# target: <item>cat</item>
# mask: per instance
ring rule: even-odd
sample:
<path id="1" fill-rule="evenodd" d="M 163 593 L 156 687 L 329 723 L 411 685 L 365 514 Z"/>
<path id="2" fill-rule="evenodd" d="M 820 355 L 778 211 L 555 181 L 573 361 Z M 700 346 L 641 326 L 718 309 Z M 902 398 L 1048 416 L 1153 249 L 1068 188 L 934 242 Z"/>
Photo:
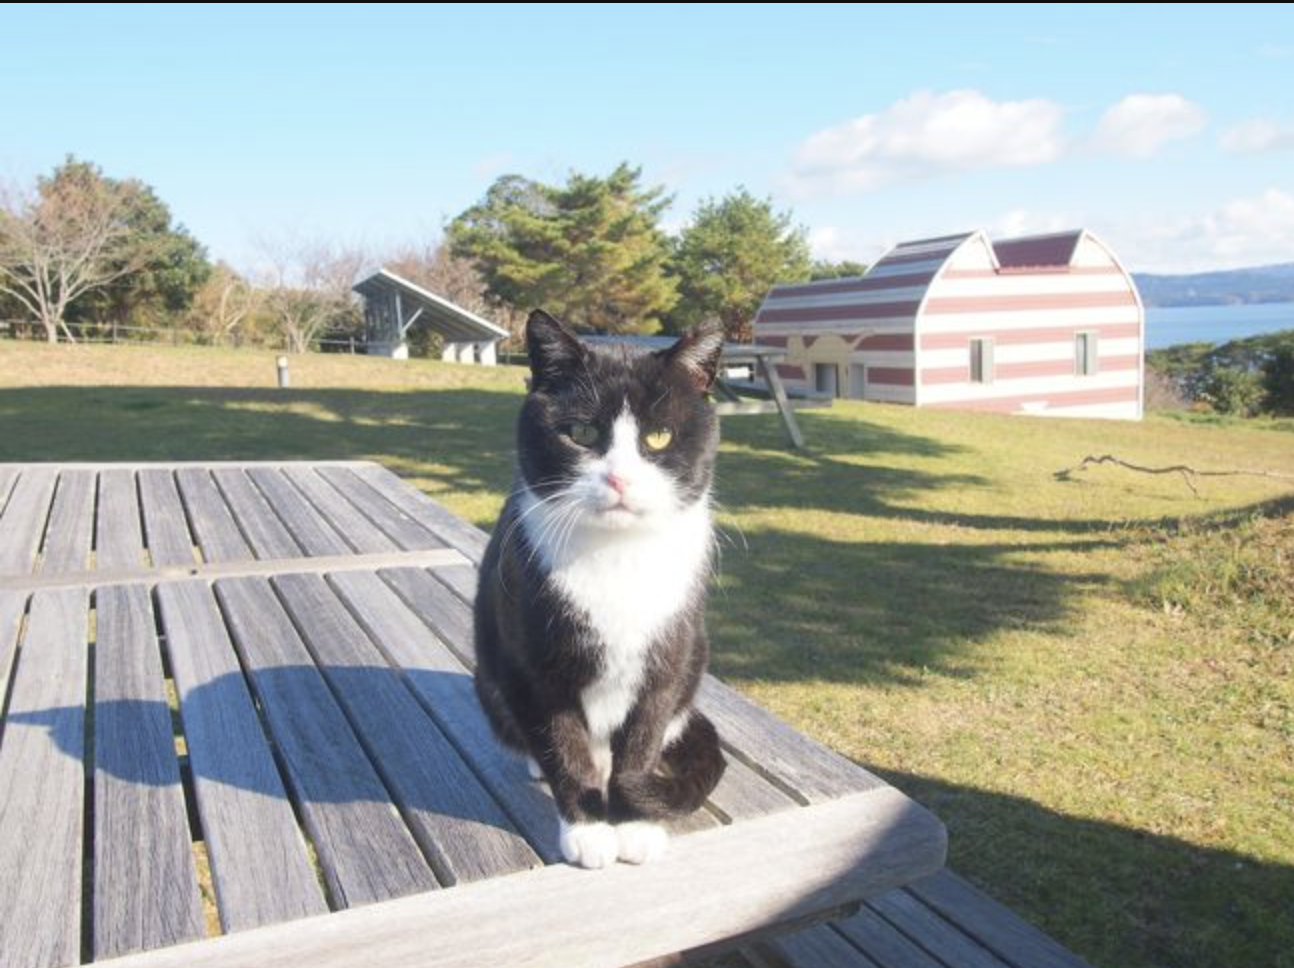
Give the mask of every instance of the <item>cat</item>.
<path id="1" fill-rule="evenodd" d="M 705 592 L 713 546 L 710 500 L 718 438 L 718 421 L 705 395 L 715 380 L 723 341 L 719 327 L 699 326 L 662 351 L 586 345 L 559 321 L 539 309 L 529 316 L 525 332 L 532 379 L 516 425 L 519 469 L 482 561 L 475 607 L 476 692 L 501 743 L 531 759 L 532 774 L 547 779 L 558 809 L 560 853 L 571 864 L 592 868 L 652 861 L 665 850 L 668 837 L 661 821 L 697 810 L 719 781 L 726 766 L 715 727 L 692 703 L 710 655 L 704 621 Z"/>

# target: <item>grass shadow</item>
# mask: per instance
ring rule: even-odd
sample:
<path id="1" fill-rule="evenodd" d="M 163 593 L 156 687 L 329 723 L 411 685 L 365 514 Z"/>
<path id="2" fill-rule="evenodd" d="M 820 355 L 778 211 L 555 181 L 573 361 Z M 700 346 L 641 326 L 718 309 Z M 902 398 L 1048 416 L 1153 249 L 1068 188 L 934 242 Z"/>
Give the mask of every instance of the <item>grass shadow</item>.
<path id="1" fill-rule="evenodd" d="M 711 596 L 710 619 L 716 668 L 722 675 L 767 681 L 896 682 L 915 684 L 930 670 L 952 675 L 972 675 L 977 667 L 968 646 L 1003 629 L 1060 629 L 1070 612 L 1069 601 L 1087 587 L 1107 580 L 1099 574 L 1064 574 L 1015 558 L 1021 548 L 1011 544 L 935 544 L 900 541 L 869 542 L 839 541 L 780 531 L 759 531 L 746 534 L 747 551 L 726 559 L 717 589 Z M 1028 546 L 1032 554 L 1077 550 L 1073 542 Z M 1112 540 L 1088 539 L 1080 547 L 1092 549 L 1114 545 Z"/>
<path id="2" fill-rule="evenodd" d="M 1123 968 L 1232 968 L 1263 965 L 1275 968 L 1294 967 L 1294 866 L 1257 860 L 1231 851 L 1203 847 L 1169 836 L 1059 813 L 1024 798 L 951 784 L 928 777 L 868 767 L 933 811 L 945 822 L 949 832 L 949 867 L 988 889 L 999 900 L 1096 965 Z"/>

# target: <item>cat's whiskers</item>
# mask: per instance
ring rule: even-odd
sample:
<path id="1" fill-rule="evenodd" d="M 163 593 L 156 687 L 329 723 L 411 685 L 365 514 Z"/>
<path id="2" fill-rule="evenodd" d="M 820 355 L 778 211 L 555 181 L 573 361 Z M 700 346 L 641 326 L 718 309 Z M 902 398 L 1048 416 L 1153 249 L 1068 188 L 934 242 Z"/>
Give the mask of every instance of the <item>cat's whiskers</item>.
<path id="1" fill-rule="evenodd" d="M 521 524 L 525 517 L 549 503 L 569 496 L 572 492 L 576 479 L 568 478 L 554 478 L 541 481 L 540 484 L 558 484 L 565 485 L 544 498 L 536 498 L 532 485 L 524 484 L 509 494 L 507 498 L 528 494 L 536 501 L 513 521 L 501 539 L 502 543 L 506 546 L 512 535 Z"/>
<path id="2" fill-rule="evenodd" d="M 535 556 L 542 548 L 550 543 L 549 539 L 557 534 L 568 518 L 582 510 L 582 500 L 569 488 L 562 496 L 571 498 L 567 502 L 556 504 L 554 508 L 548 508 L 544 517 L 539 534 L 531 540 L 532 548 L 526 561 L 527 567 L 531 564 Z"/>
<path id="3" fill-rule="evenodd" d="M 569 522 L 559 535 L 554 556 L 556 560 L 562 560 L 577 527 L 583 518 L 584 509 L 582 504 L 576 506 L 569 518 Z"/>
<path id="4" fill-rule="evenodd" d="M 569 497 L 573 492 L 574 478 L 551 478 L 540 482 L 544 484 L 557 483 L 566 485 L 543 498 L 536 498 L 532 505 L 515 518 L 501 538 L 501 546 L 506 547 L 513 534 L 527 516 L 548 504 Z M 502 572 L 504 556 L 500 555 L 495 574 L 503 590 L 508 593 L 507 584 Z M 512 492 L 509 497 L 527 493 L 533 498 L 535 493 L 529 484 L 524 484 Z M 530 559 L 526 560 L 528 566 L 536 551 L 532 549 Z"/>
<path id="5" fill-rule="evenodd" d="M 711 545 L 713 552 L 711 569 L 716 579 L 716 586 L 726 594 L 726 590 L 723 586 L 723 575 L 722 564 L 725 544 L 729 547 L 742 550 L 749 553 L 749 543 L 739 522 L 735 520 L 722 503 L 715 498 L 712 491 L 706 498 L 712 511 L 711 522 Z M 727 514 L 731 521 L 731 525 L 740 540 L 740 546 L 726 528 L 719 525 L 716 519 L 719 513 Z"/>

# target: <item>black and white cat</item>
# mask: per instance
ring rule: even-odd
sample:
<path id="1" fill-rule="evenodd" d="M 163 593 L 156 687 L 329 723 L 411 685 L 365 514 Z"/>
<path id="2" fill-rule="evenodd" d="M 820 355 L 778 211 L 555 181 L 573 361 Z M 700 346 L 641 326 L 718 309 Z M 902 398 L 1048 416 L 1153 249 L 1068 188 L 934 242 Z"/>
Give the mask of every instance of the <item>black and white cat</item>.
<path id="1" fill-rule="evenodd" d="M 710 497 L 718 434 L 717 420 L 704 397 L 716 374 L 723 336 L 718 328 L 699 328 L 661 352 L 587 347 L 553 317 L 536 310 L 527 321 L 527 343 L 533 378 L 518 421 L 518 475 L 481 565 L 475 616 L 478 696 L 502 743 L 528 756 L 550 784 L 559 812 L 561 852 L 569 862 L 587 867 L 650 861 L 663 851 L 668 837 L 659 821 L 698 809 L 726 768 L 716 730 L 691 704 L 709 658 L 703 607 L 712 551 Z"/>

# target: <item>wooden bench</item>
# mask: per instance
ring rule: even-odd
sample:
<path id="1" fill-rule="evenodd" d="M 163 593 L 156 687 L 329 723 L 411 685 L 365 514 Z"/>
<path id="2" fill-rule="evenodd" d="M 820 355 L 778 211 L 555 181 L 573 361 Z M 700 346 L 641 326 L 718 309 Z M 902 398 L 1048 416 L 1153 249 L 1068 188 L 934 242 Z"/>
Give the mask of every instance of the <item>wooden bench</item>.
<path id="1" fill-rule="evenodd" d="M 759 344 L 727 342 L 723 345 L 719 371 L 732 367 L 748 368 L 751 374 L 750 380 L 731 380 L 721 375 L 715 382 L 713 390 L 715 412 L 719 417 L 777 413 L 780 417 L 789 441 L 794 448 L 801 449 L 805 446 L 804 437 L 793 412 L 798 409 L 831 407 L 833 401 L 830 395 L 790 391 L 782 382 L 776 366 L 788 356 L 785 348 Z M 581 336 L 583 341 L 592 345 L 632 347 L 652 351 L 666 349 L 676 341 L 676 337 L 619 334 L 599 336 Z"/>
<path id="2" fill-rule="evenodd" d="M 121 965 L 280 965 L 607 966 L 655 963 L 750 943 L 767 933 L 824 920 L 938 872 L 944 860 L 945 830 L 927 811 L 847 759 L 796 732 L 715 679 L 706 680 L 700 701 L 724 737 L 731 766 L 706 808 L 679 825 L 670 851 L 658 864 L 590 872 L 559 863 L 550 796 L 489 735 L 472 689 L 471 601 L 485 536 L 376 464 L 340 462 L 256 464 L 0 465 L 0 695 L 7 696 L 0 736 L 0 964 L 22 968 L 121 958 Z M 853 921 L 784 940 L 768 957 L 796 957 L 797 945 L 839 945 Z"/>
<path id="3" fill-rule="evenodd" d="M 756 944 L 742 953 L 744 964 L 750 968 L 1090 968 L 1087 963 L 1032 925 L 948 869 L 867 901 L 854 915 Z"/>

